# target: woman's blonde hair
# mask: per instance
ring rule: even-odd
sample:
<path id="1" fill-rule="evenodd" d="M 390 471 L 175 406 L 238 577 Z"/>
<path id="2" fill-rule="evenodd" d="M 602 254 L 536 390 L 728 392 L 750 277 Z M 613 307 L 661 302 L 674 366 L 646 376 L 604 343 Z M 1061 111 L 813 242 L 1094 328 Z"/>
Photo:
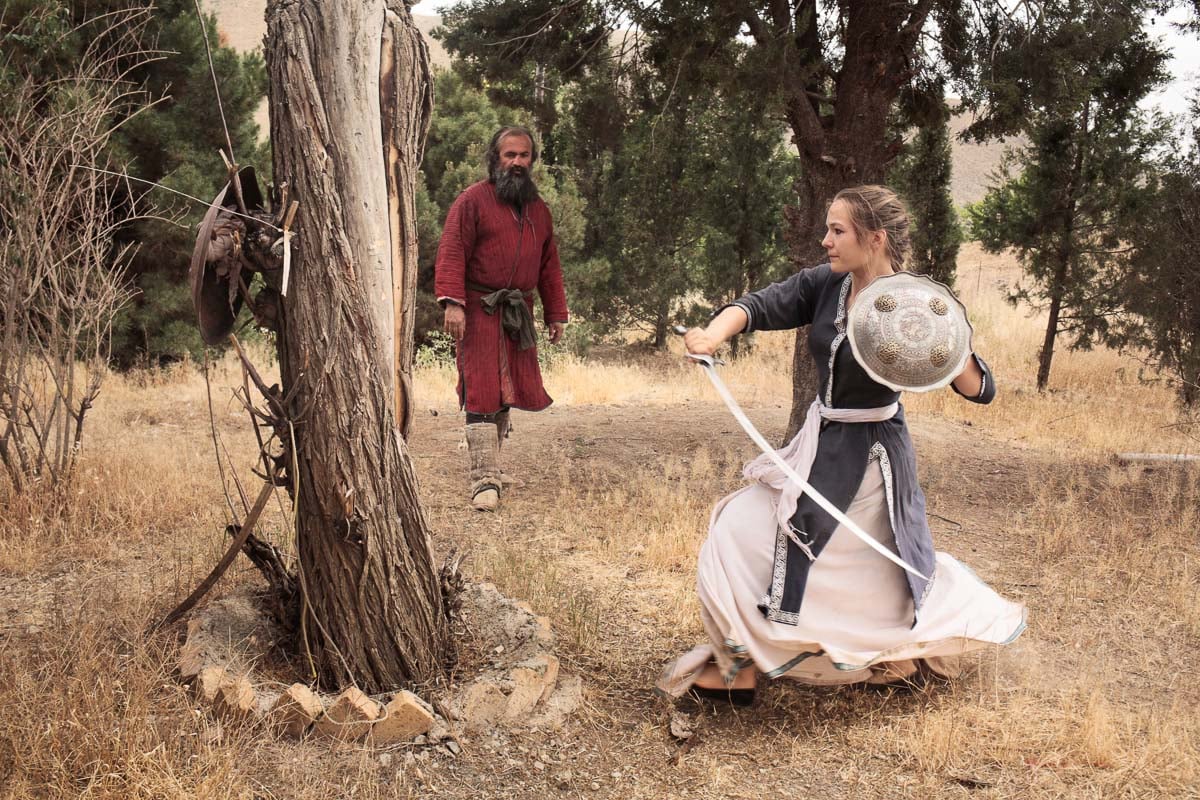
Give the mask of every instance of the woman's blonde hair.
<path id="1" fill-rule="evenodd" d="M 881 230 L 886 234 L 885 241 L 886 252 L 894 269 L 903 270 L 912 249 L 908 211 L 903 202 L 893 190 L 881 185 L 862 185 L 845 189 L 837 193 L 832 202 L 842 201 L 846 206 L 859 244 L 865 244 L 868 235 Z"/>

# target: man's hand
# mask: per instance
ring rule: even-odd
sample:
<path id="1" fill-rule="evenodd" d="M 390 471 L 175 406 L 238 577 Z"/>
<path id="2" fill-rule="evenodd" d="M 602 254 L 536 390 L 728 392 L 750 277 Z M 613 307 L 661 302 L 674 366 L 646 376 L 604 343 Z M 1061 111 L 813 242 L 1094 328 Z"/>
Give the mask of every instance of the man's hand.
<path id="1" fill-rule="evenodd" d="M 465 335 L 466 326 L 465 309 L 456 303 L 446 302 L 444 313 L 444 331 L 452 336 L 456 341 L 460 341 Z"/>
<path id="2" fill-rule="evenodd" d="M 551 344 L 557 344 L 560 340 L 563 334 L 565 327 L 565 323 L 561 322 L 553 322 L 548 324 L 548 339 Z"/>

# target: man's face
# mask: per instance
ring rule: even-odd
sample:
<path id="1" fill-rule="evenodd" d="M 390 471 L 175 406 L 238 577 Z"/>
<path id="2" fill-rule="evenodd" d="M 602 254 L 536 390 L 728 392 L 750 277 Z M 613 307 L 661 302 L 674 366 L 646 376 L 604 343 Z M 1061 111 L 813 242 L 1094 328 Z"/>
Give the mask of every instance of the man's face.
<path id="1" fill-rule="evenodd" d="M 532 141 L 527 137 L 520 134 L 511 134 L 501 139 L 498 145 L 499 162 L 498 167 L 501 172 L 507 172 L 511 170 L 514 175 L 523 176 L 527 174 L 532 162 Z"/>

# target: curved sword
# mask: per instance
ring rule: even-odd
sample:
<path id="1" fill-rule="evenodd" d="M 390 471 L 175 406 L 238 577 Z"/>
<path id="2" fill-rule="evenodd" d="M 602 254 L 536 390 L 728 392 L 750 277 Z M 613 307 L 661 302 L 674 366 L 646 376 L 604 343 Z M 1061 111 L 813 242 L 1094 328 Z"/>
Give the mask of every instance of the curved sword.
<path id="1" fill-rule="evenodd" d="M 795 483 L 838 522 L 869 546 L 894 563 L 911 573 L 927 581 L 930 579 L 866 533 L 853 521 L 816 490 L 789 465 L 779 455 L 755 427 L 742 410 L 716 371 L 716 363 L 724 363 L 708 355 L 686 353 L 687 357 L 701 365 L 719 395 L 740 425 L 764 454 L 782 470 L 787 477 Z"/>

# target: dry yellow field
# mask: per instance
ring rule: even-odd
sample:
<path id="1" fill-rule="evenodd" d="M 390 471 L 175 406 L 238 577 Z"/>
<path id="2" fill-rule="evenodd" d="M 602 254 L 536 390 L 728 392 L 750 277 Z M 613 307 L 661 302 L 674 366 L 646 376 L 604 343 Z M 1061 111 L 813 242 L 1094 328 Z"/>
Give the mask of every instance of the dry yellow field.
<path id="1" fill-rule="evenodd" d="M 179 798 L 479 797 L 768 798 L 807 795 L 854 798 L 1200 797 L 1200 688 L 1193 659 L 1200 642 L 1200 468 L 1117 464 L 1112 455 L 1126 451 L 1199 453 L 1200 426 L 1174 408 L 1168 387 L 1138 383 L 1138 362 L 1107 351 L 1057 354 L 1048 394 L 1033 391 L 1040 321 L 1004 304 L 1000 286 L 1015 277 L 1012 262 L 967 248 L 960 259 L 959 289 L 977 327 L 977 348 L 994 367 L 1001 393 L 990 407 L 966 404 L 949 392 L 905 398 L 938 547 L 964 560 L 1000 592 L 1029 606 L 1029 629 L 1017 644 L 975 660 L 963 679 L 914 691 L 811 688 L 771 683 L 756 708 L 696 711 L 697 733 L 684 753 L 666 730 L 669 710 L 648 691 L 663 663 L 701 637 L 693 590 L 695 560 L 713 501 L 739 484 L 740 465 L 754 450 L 701 375 L 678 356 L 630 349 L 582 361 L 560 356 L 546 375 L 556 406 L 541 415 L 517 414 L 505 465 L 526 483 L 507 495 L 499 515 L 471 514 L 463 501 L 465 466 L 449 368 L 423 368 L 417 377 L 418 415 L 410 443 L 438 555 L 459 548 L 471 579 L 492 581 L 551 617 L 566 672 L 583 676 L 586 704 L 558 729 L 467 736 L 457 757 L 442 748 L 375 749 L 281 740 L 262 728 L 222 725 L 197 709 L 173 673 L 176 635 L 147 636 L 145 629 L 194 587 L 221 554 L 227 511 L 215 460 L 218 447 L 251 495 L 253 440 L 233 391 L 242 380 L 232 359 L 215 365 L 212 381 L 213 436 L 205 382 L 194 367 L 110 378 L 90 419 L 81 472 L 73 494 L 51 509 L 43 498 L 3 496 L 0 530 L 0 797 Z M 759 335 L 753 351 L 725 369 L 725 379 L 769 439 L 782 434 L 790 401 L 791 335 Z M 259 584 L 257 572 L 241 559 L 208 598 Z M 276 507 L 263 530 L 286 547 L 286 510 Z"/>

